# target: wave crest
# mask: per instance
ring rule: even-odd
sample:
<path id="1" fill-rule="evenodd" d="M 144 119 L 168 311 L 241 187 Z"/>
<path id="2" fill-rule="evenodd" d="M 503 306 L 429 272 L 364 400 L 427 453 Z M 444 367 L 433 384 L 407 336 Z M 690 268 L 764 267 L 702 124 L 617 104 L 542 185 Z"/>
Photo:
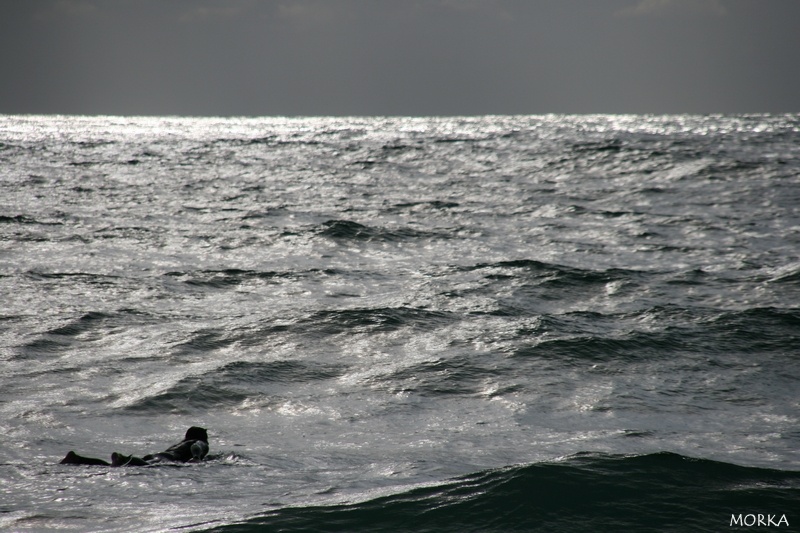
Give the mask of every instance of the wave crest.
<path id="1" fill-rule="evenodd" d="M 556 462 L 515 466 L 468 475 L 440 485 L 413 488 L 404 492 L 361 502 L 335 505 L 282 508 L 239 523 L 212 529 L 219 532 L 282 531 L 411 531 L 415 532 L 604 531 L 718 531 L 729 527 L 731 513 L 744 513 L 760 509 L 781 515 L 793 509 L 800 489 L 800 472 L 752 468 L 663 452 L 638 456 L 626 456 L 584 453 Z"/>

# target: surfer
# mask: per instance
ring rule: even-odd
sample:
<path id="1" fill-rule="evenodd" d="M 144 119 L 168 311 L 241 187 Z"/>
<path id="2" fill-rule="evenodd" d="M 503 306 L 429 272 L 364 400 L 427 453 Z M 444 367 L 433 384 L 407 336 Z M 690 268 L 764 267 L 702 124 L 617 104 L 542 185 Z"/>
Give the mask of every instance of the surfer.
<path id="1" fill-rule="evenodd" d="M 61 464 L 94 465 L 107 466 L 145 466 L 165 462 L 177 462 L 184 463 L 201 461 L 207 454 L 209 450 L 207 430 L 203 428 L 194 426 L 188 429 L 183 440 L 179 443 L 172 446 L 163 452 L 145 455 L 144 457 L 126 456 L 116 452 L 112 453 L 110 463 L 101 459 L 80 456 L 71 450 L 59 463 Z"/>

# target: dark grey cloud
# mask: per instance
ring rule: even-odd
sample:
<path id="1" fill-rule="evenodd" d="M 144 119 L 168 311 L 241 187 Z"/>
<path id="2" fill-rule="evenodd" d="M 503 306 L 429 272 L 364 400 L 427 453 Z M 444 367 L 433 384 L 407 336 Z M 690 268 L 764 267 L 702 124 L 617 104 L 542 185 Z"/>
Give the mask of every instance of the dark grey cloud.
<path id="1" fill-rule="evenodd" d="M 454 114 L 800 112 L 800 31 L 800 1 L 791 0 L 0 0 L 0 113 L 155 114 L 200 115 L 450 115 Z"/>

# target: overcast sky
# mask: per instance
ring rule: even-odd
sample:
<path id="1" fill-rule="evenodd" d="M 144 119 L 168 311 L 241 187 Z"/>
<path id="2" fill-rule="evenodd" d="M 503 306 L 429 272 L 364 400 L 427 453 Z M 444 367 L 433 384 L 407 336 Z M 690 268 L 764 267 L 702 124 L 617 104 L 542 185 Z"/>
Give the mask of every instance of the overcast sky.
<path id="1" fill-rule="evenodd" d="M 0 113 L 156 115 L 442 115 L 577 113 L 695 113 L 800 112 L 800 0 L 0 0 Z"/>

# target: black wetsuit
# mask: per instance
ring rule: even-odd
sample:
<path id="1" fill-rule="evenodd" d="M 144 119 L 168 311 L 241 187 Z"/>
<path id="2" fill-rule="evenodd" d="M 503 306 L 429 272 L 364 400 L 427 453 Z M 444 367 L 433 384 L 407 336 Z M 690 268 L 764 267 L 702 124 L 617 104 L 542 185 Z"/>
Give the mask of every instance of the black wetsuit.
<path id="1" fill-rule="evenodd" d="M 170 447 L 163 452 L 146 455 L 142 458 L 133 456 L 125 456 L 116 452 L 112 454 L 110 463 L 101 459 L 80 456 L 71 450 L 60 463 L 65 464 L 114 466 L 145 466 L 162 462 L 178 462 L 183 463 L 201 461 L 207 454 L 209 449 L 207 431 L 203 428 L 193 426 L 187 430 L 183 441 Z"/>

